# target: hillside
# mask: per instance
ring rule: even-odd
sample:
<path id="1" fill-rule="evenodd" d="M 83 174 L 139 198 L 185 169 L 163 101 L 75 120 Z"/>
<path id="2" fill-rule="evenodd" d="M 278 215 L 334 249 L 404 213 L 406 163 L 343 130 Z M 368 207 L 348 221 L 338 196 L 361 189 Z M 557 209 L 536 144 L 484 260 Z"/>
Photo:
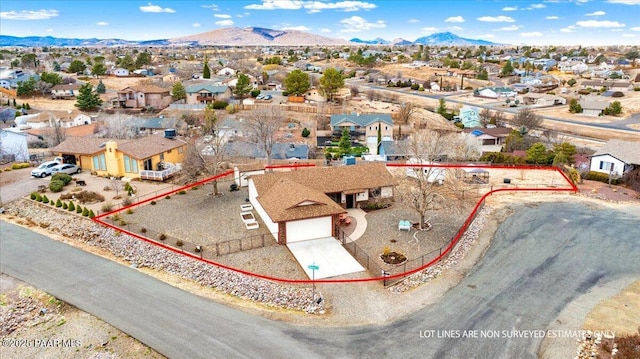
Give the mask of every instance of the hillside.
<path id="1" fill-rule="evenodd" d="M 329 38 L 304 32 L 292 30 L 276 30 L 261 28 L 247 28 L 229 27 L 198 34 L 178 38 L 170 39 L 169 42 L 173 44 L 190 43 L 196 43 L 200 45 L 221 45 L 244 46 L 298 46 L 321 45 L 339 45 L 348 44 L 348 42 L 343 40 Z"/>

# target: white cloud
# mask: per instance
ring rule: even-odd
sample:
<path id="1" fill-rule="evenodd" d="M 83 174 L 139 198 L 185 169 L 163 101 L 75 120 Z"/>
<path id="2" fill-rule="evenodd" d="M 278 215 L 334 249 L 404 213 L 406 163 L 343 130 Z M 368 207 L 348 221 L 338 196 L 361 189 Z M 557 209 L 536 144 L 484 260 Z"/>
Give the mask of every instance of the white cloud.
<path id="1" fill-rule="evenodd" d="M 640 27 L 633 27 L 628 30 L 635 31 L 640 31 Z"/>
<path id="2" fill-rule="evenodd" d="M 243 18 L 249 16 L 250 14 L 249 12 L 245 12 L 241 14 L 237 14 L 236 17 L 241 18 Z"/>
<path id="3" fill-rule="evenodd" d="M 436 32 L 438 29 L 435 27 L 423 27 L 421 30 L 422 33 L 429 34 Z"/>
<path id="4" fill-rule="evenodd" d="M 575 26 L 572 25 L 565 28 L 561 28 L 559 32 L 570 33 L 576 32 Z"/>
<path id="5" fill-rule="evenodd" d="M 509 7 L 504 7 L 503 6 L 502 11 L 517 11 L 518 9 L 518 7 L 516 6 L 507 6 Z"/>
<path id="6" fill-rule="evenodd" d="M 110 23 L 103 21 L 99 21 L 101 22 L 97 22 L 96 25 L 101 26 L 108 26 L 109 24 Z"/>
<path id="7" fill-rule="evenodd" d="M 54 31 L 54 30 L 50 28 L 45 31 L 48 33 L 53 33 Z"/>
<path id="8" fill-rule="evenodd" d="M 640 0 L 608 0 L 609 3 L 617 4 L 632 5 L 640 5 Z"/>
<path id="9" fill-rule="evenodd" d="M 449 27 L 448 29 L 454 31 L 462 31 L 463 29 L 462 27 L 456 26 L 451 26 L 453 27 Z"/>
<path id="10" fill-rule="evenodd" d="M 549 20 L 556 20 L 560 18 L 557 16 L 547 16 L 546 19 Z"/>
<path id="11" fill-rule="evenodd" d="M 494 31 L 516 31 L 521 28 L 520 27 L 516 25 L 512 25 L 504 27 L 503 27 L 496 30 Z"/>
<path id="12" fill-rule="evenodd" d="M 58 10 L 48 9 L 50 10 L 42 9 L 41 10 L 29 11 L 16 11 L 0 12 L 0 19 L 11 20 L 43 20 L 48 19 L 59 16 Z"/>
<path id="13" fill-rule="evenodd" d="M 585 21 L 580 21 L 576 22 L 576 25 L 580 27 L 589 28 L 616 28 L 625 27 L 626 25 L 617 21 L 601 20 L 603 21 L 595 20 L 587 20 Z"/>
<path id="14" fill-rule="evenodd" d="M 326 28 L 322 28 L 321 27 L 320 32 L 324 33 L 328 33 L 332 32 L 330 29 Z"/>
<path id="15" fill-rule="evenodd" d="M 215 24 L 219 26 L 230 26 L 234 24 L 235 23 L 231 20 L 227 20 L 229 19 L 225 20 L 216 21 Z"/>
<path id="16" fill-rule="evenodd" d="M 620 28 L 619 28 L 615 28 L 610 31 L 615 32 L 622 32 L 625 30 Z"/>
<path id="17" fill-rule="evenodd" d="M 461 23 L 465 22 L 464 18 L 461 16 L 453 16 L 444 20 L 444 22 L 455 23 Z"/>
<path id="18" fill-rule="evenodd" d="M 201 26 L 202 25 L 198 23 L 194 23 L 193 22 L 192 27 L 196 28 L 200 28 Z"/>
<path id="19" fill-rule="evenodd" d="M 209 5 L 202 5 L 203 8 L 209 8 L 213 10 L 211 11 L 217 11 L 219 10 L 219 6 L 216 4 L 213 4 Z"/>
<path id="20" fill-rule="evenodd" d="M 421 21 L 417 19 L 410 19 L 406 22 L 411 23 L 418 23 Z"/>
<path id="21" fill-rule="evenodd" d="M 621 37 L 624 37 L 633 38 L 637 36 L 636 34 L 632 34 L 626 33 L 621 35 L 623 36 Z"/>
<path id="22" fill-rule="evenodd" d="M 546 5 L 544 4 L 540 4 L 540 3 L 538 4 L 534 4 L 530 5 L 528 9 L 541 9 L 546 8 Z"/>
<path id="23" fill-rule="evenodd" d="M 477 18 L 478 21 L 487 22 L 507 22 L 511 23 L 516 21 L 514 19 L 508 16 L 504 16 L 502 15 L 500 16 L 485 16 Z"/>
<path id="24" fill-rule="evenodd" d="M 481 36 L 479 37 L 481 38 L 492 38 L 496 37 L 492 34 L 485 34 Z"/>
<path id="25" fill-rule="evenodd" d="M 140 6 L 139 8 L 142 12 L 149 13 L 175 13 L 175 10 L 171 8 L 163 8 L 157 5 L 154 5 L 150 3 L 149 2 L 147 6 Z"/>
<path id="26" fill-rule="evenodd" d="M 285 27 L 281 29 L 284 30 L 290 30 L 301 31 L 306 32 L 304 31 L 309 31 L 312 29 L 303 25 L 299 25 L 301 26 L 297 26 Z"/>
<path id="27" fill-rule="evenodd" d="M 606 15 L 606 12 L 602 11 L 596 11 L 592 13 L 588 13 L 584 15 L 586 16 L 602 16 Z"/>
<path id="28" fill-rule="evenodd" d="M 368 22 L 363 18 L 359 16 L 354 16 L 341 20 L 340 23 L 342 23 L 344 27 L 340 32 L 357 32 L 366 31 L 377 28 L 386 28 L 386 22 L 382 20 L 379 20 L 375 22 Z"/>
<path id="29" fill-rule="evenodd" d="M 370 10 L 378 7 L 375 4 L 362 1 L 349 1 L 327 2 L 320 1 L 280 0 L 262 0 L 262 4 L 251 4 L 244 7 L 245 9 L 258 10 L 296 10 L 304 8 L 310 13 L 316 13 L 325 10 L 335 10 L 347 12 L 350 12 L 362 10 Z"/>
<path id="30" fill-rule="evenodd" d="M 540 32 L 523 32 L 525 33 L 520 33 L 520 36 L 525 37 L 540 37 L 544 35 Z"/>
<path id="31" fill-rule="evenodd" d="M 226 19 L 228 19 L 232 17 L 231 15 L 225 14 L 214 14 L 213 16 L 217 18 Z"/>
<path id="32" fill-rule="evenodd" d="M 321 10 L 315 9 L 310 9 L 312 10 L 308 10 L 307 13 L 309 14 L 313 14 L 321 12 Z"/>

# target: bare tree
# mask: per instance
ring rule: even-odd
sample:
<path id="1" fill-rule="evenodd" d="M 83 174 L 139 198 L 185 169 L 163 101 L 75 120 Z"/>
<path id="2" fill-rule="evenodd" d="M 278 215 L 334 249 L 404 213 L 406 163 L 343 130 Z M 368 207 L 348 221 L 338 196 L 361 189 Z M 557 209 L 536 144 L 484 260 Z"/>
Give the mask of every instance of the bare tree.
<path id="1" fill-rule="evenodd" d="M 60 120 L 54 119 L 51 114 L 49 120 L 51 126 L 47 128 L 44 135 L 48 142 L 51 147 L 56 146 L 62 142 L 66 139 L 66 131 L 64 127 L 62 127 Z"/>
<path id="2" fill-rule="evenodd" d="M 399 117 L 400 121 L 399 130 L 399 137 L 402 138 L 402 125 L 408 125 L 412 115 L 416 112 L 418 108 L 415 104 L 408 102 L 402 102 L 399 106 Z"/>
<path id="3" fill-rule="evenodd" d="M 485 127 L 489 124 L 490 124 L 492 118 L 491 114 L 491 110 L 488 108 L 483 108 L 479 113 L 479 117 L 481 124 Z"/>
<path id="4" fill-rule="evenodd" d="M 352 97 L 357 97 L 359 95 L 360 91 L 358 86 L 354 85 L 353 84 L 350 88 L 350 92 Z"/>
<path id="5" fill-rule="evenodd" d="M 107 138 L 122 139 L 129 139 L 137 137 L 137 132 L 136 128 L 132 125 L 132 117 L 121 114 L 115 114 L 115 115 L 102 118 L 104 125 L 102 128 L 103 134 L 102 132 L 103 137 Z"/>
<path id="6" fill-rule="evenodd" d="M 419 229 L 425 229 L 427 211 L 445 206 L 448 200 L 445 195 L 450 190 L 443 183 L 456 181 L 453 175 L 447 175 L 446 169 L 435 167 L 418 167 L 407 170 L 407 176 L 398 187 L 401 200 L 420 216 Z M 409 161 L 418 165 L 428 165 L 435 164 L 444 159 L 456 160 L 465 159 L 469 156 L 478 156 L 477 146 L 466 141 L 455 132 L 424 130 L 412 134 L 406 141 L 404 151 L 414 157 Z"/>
<path id="7" fill-rule="evenodd" d="M 262 107 L 253 110 L 247 119 L 245 125 L 250 133 L 253 140 L 256 143 L 264 150 L 267 156 L 267 165 L 271 165 L 272 161 L 272 147 L 275 142 L 277 133 L 283 123 L 283 115 L 279 107 L 272 106 L 270 107 Z"/>
<path id="8" fill-rule="evenodd" d="M 531 129 L 539 128 L 542 122 L 542 117 L 534 113 L 531 109 L 527 108 L 521 108 L 513 118 L 512 123 L 519 128 L 524 128 L 525 132 Z"/>

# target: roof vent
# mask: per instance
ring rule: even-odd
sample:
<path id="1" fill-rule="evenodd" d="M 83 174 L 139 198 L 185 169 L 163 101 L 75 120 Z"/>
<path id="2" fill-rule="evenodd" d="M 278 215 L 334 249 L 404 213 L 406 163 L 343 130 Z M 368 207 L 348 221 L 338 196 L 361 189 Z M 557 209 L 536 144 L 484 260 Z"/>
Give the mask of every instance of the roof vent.
<path id="1" fill-rule="evenodd" d="M 174 129 L 165 129 L 164 133 L 165 131 L 164 137 L 168 139 L 174 139 L 176 136 L 176 130 Z"/>

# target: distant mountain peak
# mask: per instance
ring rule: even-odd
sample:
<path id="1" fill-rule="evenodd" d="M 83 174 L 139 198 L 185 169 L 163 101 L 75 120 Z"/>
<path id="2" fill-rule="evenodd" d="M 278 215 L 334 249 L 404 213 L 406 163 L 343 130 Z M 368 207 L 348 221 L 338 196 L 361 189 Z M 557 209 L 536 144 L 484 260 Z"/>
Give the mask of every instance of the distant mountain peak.
<path id="1" fill-rule="evenodd" d="M 496 45 L 498 44 L 489 41 L 477 39 L 470 39 L 461 37 L 450 32 L 443 32 L 441 33 L 435 33 L 431 35 L 419 38 L 414 41 L 415 44 L 434 45 L 457 45 L 462 46 L 467 45 Z"/>

